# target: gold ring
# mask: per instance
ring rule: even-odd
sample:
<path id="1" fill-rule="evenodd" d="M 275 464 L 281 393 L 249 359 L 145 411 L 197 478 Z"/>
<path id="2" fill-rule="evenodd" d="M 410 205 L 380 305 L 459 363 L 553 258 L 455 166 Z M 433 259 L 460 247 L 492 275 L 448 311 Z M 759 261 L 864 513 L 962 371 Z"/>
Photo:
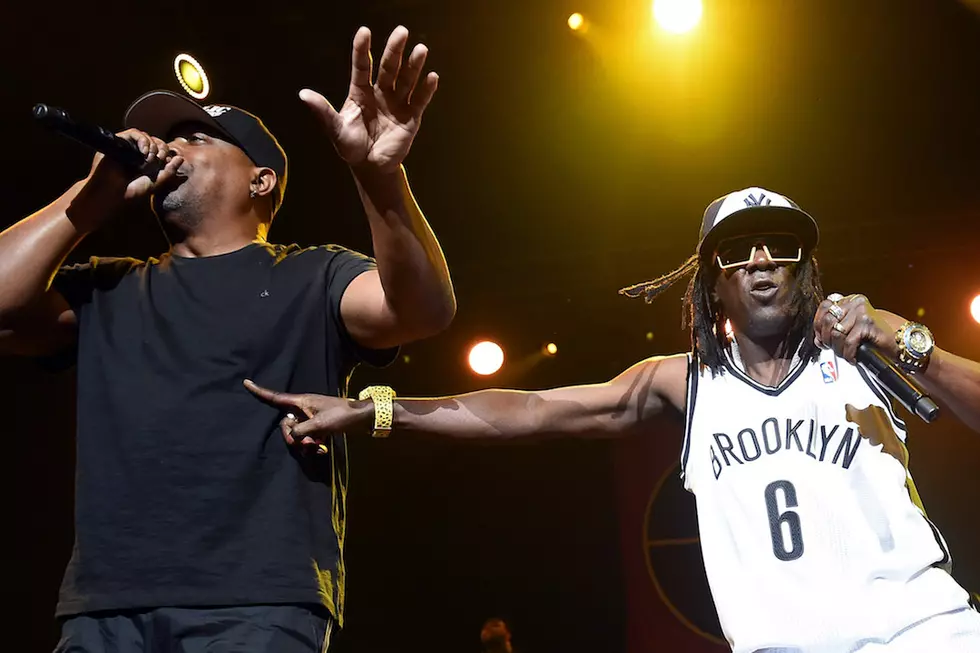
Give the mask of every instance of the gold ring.
<path id="1" fill-rule="evenodd" d="M 833 329 L 838 332 L 844 335 L 846 335 L 847 332 L 841 323 L 842 322 L 837 322 L 833 325 Z"/>
<path id="2" fill-rule="evenodd" d="M 828 310 L 837 320 L 841 320 L 846 312 L 838 304 L 834 303 L 835 304 L 831 304 Z"/>

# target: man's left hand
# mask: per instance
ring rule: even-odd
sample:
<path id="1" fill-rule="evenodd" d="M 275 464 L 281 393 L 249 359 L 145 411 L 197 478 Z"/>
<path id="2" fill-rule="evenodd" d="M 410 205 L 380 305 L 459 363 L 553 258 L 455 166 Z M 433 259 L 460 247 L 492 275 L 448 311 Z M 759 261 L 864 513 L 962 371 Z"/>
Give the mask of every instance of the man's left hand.
<path id="1" fill-rule="evenodd" d="M 856 363 L 857 349 L 862 342 L 867 342 L 895 361 L 898 357 L 898 349 L 894 334 L 903 320 L 899 316 L 875 309 L 864 295 L 857 294 L 840 298 L 835 303 L 833 294 L 820 304 L 814 318 L 815 343 L 822 348 L 832 348 L 837 355 L 852 363 Z"/>
<path id="2" fill-rule="evenodd" d="M 371 31 L 364 26 L 359 29 L 353 39 L 352 72 L 348 96 L 339 112 L 319 93 L 305 88 L 300 93 L 300 97 L 319 117 L 340 156 L 353 168 L 369 167 L 379 172 L 392 172 L 400 166 L 408 153 L 419 127 L 422 115 L 438 86 L 438 74 L 430 72 L 418 83 L 429 50 L 423 44 L 416 44 L 406 62 L 402 61 L 409 35 L 407 28 L 399 26 L 390 35 L 379 65 L 377 80 L 372 84 Z"/>

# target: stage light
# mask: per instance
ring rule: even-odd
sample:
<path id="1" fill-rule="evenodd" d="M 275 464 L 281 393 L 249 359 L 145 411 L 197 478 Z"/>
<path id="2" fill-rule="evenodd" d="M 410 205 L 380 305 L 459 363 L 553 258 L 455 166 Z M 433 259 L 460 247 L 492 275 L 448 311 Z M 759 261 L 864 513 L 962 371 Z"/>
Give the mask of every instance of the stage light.
<path id="1" fill-rule="evenodd" d="M 648 341 L 652 341 L 654 338 L 654 333 L 651 331 L 646 333 L 646 340 Z"/>
<path id="2" fill-rule="evenodd" d="M 208 78 L 201 64 L 190 55 L 181 53 L 174 59 L 174 71 L 180 85 L 190 96 L 198 100 L 204 99 L 210 93 L 210 86 Z"/>
<path id="3" fill-rule="evenodd" d="M 545 347 L 545 352 L 549 355 L 553 356 L 557 354 L 558 348 L 555 343 L 548 343 Z"/>
<path id="4" fill-rule="evenodd" d="M 579 31 L 585 24 L 585 19 L 581 13 L 576 12 L 570 15 L 567 21 L 568 27 L 574 31 Z"/>
<path id="5" fill-rule="evenodd" d="M 973 298 L 971 305 L 971 313 L 973 318 L 976 322 L 980 323 L 980 295 L 978 295 Z"/>
<path id="6" fill-rule="evenodd" d="M 673 33 L 681 33 L 688 32 L 696 26 L 702 16 L 702 0 L 654 0 L 653 9 L 654 16 L 662 28 Z"/>
<path id="7" fill-rule="evenodd" d="M 504 359 L 504 353 L 501 347 L 496 343 L 489 341 L 482 341 L 473 346 L 469 352 L 468 361 L 471 368 L 475 373 L 482 375 L 490 375 L 498 371 L 502 366 Z"/>

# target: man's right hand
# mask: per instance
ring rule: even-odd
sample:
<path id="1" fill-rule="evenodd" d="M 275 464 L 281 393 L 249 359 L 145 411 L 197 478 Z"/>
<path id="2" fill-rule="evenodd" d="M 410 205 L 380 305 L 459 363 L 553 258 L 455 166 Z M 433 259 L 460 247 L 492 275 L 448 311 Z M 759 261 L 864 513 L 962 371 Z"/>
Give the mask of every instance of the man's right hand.
<path id="1" fill-rule="evenodd" d="M 373 418 L 373 401 L 354 401 L 339 397 L 314 394 L 293 394 L 275 391 L 259 386 L 250 380 L 244 380 L 245 387 L 263 402 L 279 408 L 292 409 L 280 422 L 282 435 L 288 445 L 302 449 L 306 453 L 326 451 L 321 445 L 332 434 L 357 429 L 367 430 Z"/>
<path id="2" fill-rule="evenodd" d="M 139 130 L 129 129 L 116 135 L 135 144 L 148 162 L 156 159 L 165 164 L 154 182 L 148 175 L 141 175 L 134 178 L 124 167 L 99 153 L 95 155 L 89 174 L 84 180 L 84 187 L 73 203 L 74 212 L 84 230 L 89 231 L 98 226 L 128 201 L 145 197 L 155 189 L 171 181 L 176 175 L 178 169 L 183 162 L 183 158 L 170 149 L 165 142 Z"/>

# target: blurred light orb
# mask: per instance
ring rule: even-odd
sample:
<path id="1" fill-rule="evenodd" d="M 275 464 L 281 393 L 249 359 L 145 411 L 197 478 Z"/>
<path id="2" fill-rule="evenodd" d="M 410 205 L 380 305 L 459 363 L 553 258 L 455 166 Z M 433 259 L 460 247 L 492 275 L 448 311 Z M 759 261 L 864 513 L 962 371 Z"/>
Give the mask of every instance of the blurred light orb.
<path id="1" fill-rule="evenodd" d="M 482 341 L 473 346 L 469 352 L 468 361 L 471 368 L 475 373 L 482 375 L 490 375 L 498 371 L 501 367 L 504 361 L 504 353 L 502 349 L 498 344 L 491 341 Z"/>
<path id="2" fill-rule="evenodd" d="M 653 14 L 658 24 L 665 30 L 669 32 L 679 34 L 688 32 L 694 28 L 701 19 L 703 8 L 701 0 L 654 0 L 653 7 Z"/>
<path id="3" fill-rule="evenodd" d="M 178 81 L 183 89 L 192 97 L 198 100 L 206 98 L 210 91 L 210 84 L 206 73 L 200 63 L 189 54 L 181 53 L 174 59 L 174 70 Z"/>

